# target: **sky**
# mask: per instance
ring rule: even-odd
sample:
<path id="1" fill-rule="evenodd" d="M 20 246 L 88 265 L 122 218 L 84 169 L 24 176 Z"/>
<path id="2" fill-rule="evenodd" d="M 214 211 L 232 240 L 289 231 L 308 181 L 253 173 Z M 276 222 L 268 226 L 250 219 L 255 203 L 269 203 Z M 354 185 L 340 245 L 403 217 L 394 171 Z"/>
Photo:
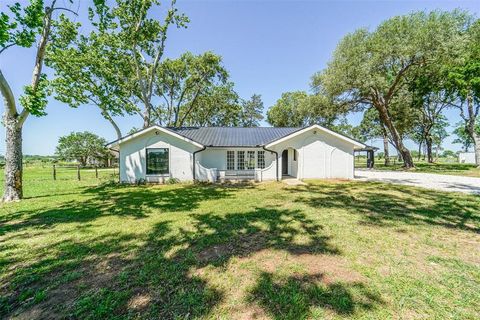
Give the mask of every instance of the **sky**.
<path id="1" fill-rule="evenodd" d="M 261 95 L 266 109 L 274 104 L 283 92 L 299 90 L 309 91 L 311 75 L 325 68 L 334 49 L 343 36 L 362 27 L 373 29 L 381 22 L 393 16 L 421 10 L 452 10 L 456 8 L 465 9 L 480 16 L 480 0 L 463 1 L 459 0 L 441 1 L 426 0 L 422 1 L 383 0 L 371 1 L 289 1 L 177 0 L 178 8 L 191 19 L 187 29 L 174 30 L 168 35 L 166 57 L 176 58 L 187 50 L 197 54 L 210 50 L 223 57 L 223 62 L 240 96 L 246 99 L 255 93 Z M 74 131 L 90 131 L 103 137 L 108 141 L 115 140 L 116 136 L 112 127 L 100 114 L 96 107 L 88 105 L 73 109 L 51 98 L 46 111 L 48 115 L 41 117 L 30 116 L 25 123 L 23 135 L 23 154 L 53 155 L 59 137 Z M 21 95 L 23 86 L 29 83 L 34 62 L 34 48 L 11 48 L 0 56 L 0 67 L 17 98 Z M 118 118 L 118 123 L 124 135 L 133 127 L 142 127 L 141 118 L 137 115 Z M 80 0 L 80 14 L 76 21 L 86 22 L 86 8 L 91 4 L 91 0 Z M 444 143 L 444 148 L 456 151 L 460 149 L 460 145 L 451 143 L 454 137 L 450 135 Z M 452 125 L 461 120 L 456 111 L 450 109 L 446 115 Z M 6 10 L 6 5 L 16 2 L 23 3 L 27 0 L 0 0 L 0 11 Z M 352 124 L 357 124 L 361 119 L 361 115 L 355 114 L 347 117 Z M 5 153 L 5 140 L 0 138 L 0 155 Z M 380 146 L 380 141 L 369 141 L 371 145 Z M 0 135 L 4 136 L 4 128 L 0 125 Z M 412 143 L 408 143 L 409 148 L 416 148 Z"/>

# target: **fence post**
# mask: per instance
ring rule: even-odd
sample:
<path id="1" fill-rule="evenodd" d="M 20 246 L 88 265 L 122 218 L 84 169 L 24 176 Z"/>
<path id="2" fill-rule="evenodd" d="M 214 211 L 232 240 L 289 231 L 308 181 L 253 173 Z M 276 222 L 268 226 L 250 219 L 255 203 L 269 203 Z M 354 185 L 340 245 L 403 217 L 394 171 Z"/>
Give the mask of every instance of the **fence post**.
<path id="1" fill-rule="evenodd" d="M 95 167 L 95 173 L 97 180 L 98 178 L 98 169 L 96 165 Z"/>
<path id="2" fill-rule="evenodd" d="M 81 180 L 80 171 L 80 165 L 77 165 L 77 177 L 79 181 Z"/>
<path id="3" fill-rule="evenodd" d="M 53 164 L 53 180 L 56 180 L 56 166 L 57 165 Z"/>

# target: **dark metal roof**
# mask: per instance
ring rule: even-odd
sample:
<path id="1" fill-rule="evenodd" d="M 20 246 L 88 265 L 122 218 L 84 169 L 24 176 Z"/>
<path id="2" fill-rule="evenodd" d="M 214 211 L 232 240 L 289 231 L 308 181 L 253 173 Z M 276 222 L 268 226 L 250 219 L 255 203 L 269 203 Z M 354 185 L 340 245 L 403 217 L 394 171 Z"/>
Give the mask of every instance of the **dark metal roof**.
<path id="1" fill-rule="evenodd" d="M 166 128 L 176 133 L 205 146 L 224 147 L 249 147 L 262 146 L 291 134 L 302 129 L 298 127 L 294 128 L 290 127 L 254 127 L 250 128 L 240 127 L 183 127 L 179 128 Z"/>

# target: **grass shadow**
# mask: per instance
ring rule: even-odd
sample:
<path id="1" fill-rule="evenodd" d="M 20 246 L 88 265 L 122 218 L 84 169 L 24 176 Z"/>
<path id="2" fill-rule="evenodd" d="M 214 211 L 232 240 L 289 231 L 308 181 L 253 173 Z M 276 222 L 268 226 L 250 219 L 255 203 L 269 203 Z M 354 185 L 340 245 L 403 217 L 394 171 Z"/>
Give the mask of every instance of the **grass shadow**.
<path id="1" fill-rule="evenodd" d="M 433 225 L 480 233 L 480 197 L 472 195 L 461 195 L 418 188 L 407 187 L 393 184 L 386 184 L 374 182 L 362 183 L 361 191 L 359 191 L 358 182 L 320 183 L 314 182 L 306 186 L 291 188 L 290 191 L 297 194 L 295 202 L 303 203 L 314 208 L 336 208 L 343 209 L 360 216 L 362 223 L 383 226 L 388 226 L 398 221 L 408 224 L 417 225 L 422 224 Z"/>
<path id="2" fill-rule="evenodd" d="M 261 274 L 257 283 L 250 292 L 249 300 L 260 305 L 275 319 L 291 319 L 293 320 L 310 318 L 315 308 L 320 308 L 325 312 L 332 312 L 339 315 L 346 316 L 354 314 L 359 310 L 368 310 L 383 302 L 378 293 L 370 291 L 362 282 L 346 283 L 337 282 L 333 283 L 325 282 L 322 274 L 302 276 L 276 277 L 272 273 L 265 272 Z"/>

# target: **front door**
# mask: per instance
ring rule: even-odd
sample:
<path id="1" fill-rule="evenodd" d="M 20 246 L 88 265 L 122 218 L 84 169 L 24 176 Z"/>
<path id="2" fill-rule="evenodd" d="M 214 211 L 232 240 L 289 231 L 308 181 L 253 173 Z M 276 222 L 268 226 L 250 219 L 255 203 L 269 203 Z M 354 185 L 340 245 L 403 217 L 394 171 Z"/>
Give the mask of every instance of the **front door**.
<path id="1" fill-rule="evenodd" d="M 282 153 L 282 175 L 287 175 L 288 173 L 288 150 L 284 150 Z"/>

